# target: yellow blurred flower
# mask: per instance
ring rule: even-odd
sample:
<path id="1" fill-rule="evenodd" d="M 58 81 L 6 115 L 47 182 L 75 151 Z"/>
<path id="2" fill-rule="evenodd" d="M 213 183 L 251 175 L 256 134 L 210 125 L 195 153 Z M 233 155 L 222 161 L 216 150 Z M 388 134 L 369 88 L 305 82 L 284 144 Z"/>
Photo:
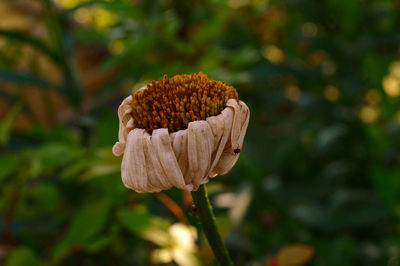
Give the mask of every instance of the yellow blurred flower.
<path id="1" fill-rule="evenodd" d="M 170 263 L 173 259 L 179 266 L 194 266 L 199 265 L 198 261 L 196 257 L 197 248 L 195 242 L 197 239 L 197 232 L 195 228 L 189 225 L 184 224 L 180 223 L 176 223 L 169 228 L 168 233 L 158 232 L 164 234 L 163 238 L 167 240 L 162 247 L 153 251 L 152 256 L 153 263 Z"/>

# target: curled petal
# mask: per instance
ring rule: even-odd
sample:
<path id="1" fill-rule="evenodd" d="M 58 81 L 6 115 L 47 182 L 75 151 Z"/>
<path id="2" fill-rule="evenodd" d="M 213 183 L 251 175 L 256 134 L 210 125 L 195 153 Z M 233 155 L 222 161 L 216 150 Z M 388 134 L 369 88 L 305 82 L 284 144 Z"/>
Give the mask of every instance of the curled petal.
<path id="1" fill-rule="evenodd" d="M 231 143 L 232 151 L 237 148 L 240 148 L 239 143 L 238 143 L 241 130 L 242 120 L 242 115 L 241 108 L 238 103 L 238 101 L 233 99 L 229 99 L 227 103 L 227 106 L 233 108 L 234 112 L 233 122 L 232 124 L 231 137 L 230 139 Z"/>
<path id="2" fill-rule="evenodd" d="M 241 150 L 247 128 L 249 121 L 249 110 L 246 104 L 241 101 L 238 103 L 235 101 L 228 100 L 229 107 L 233 108 L 234 112 L 233 124 L 232 125 L 231 136 L 230 144 L 229 140 L 219 160 L 214 169 L 212 174 L 226 174 L 233 166 L 236 162 L 241 152 L 235 154 L 234 150 L 237 149 Z"/>
<path id="3" fill-rule="evenodd" d="M 220 142 L 221 137 L 222 137 L 224 125 L 223 118 L 222 114 L 218 114 L 220 115 L 208 117 L 206 120 L 210 127 L 212 131 L 214 138 L 214 147 L 217 147 L 219 142 Z"/>
<path id="4" fill-rule="evenodd" d="M 173 132 L 169 134 L 171 146 L 173 146 L 173 144 L 175 137 L 177 133 L 178 132 Z"/>
<path id="5" fill-rule="evenodd" d="M 214 137 L 211 129 L 209 125 L 205 120 L 190 122 L 188 126 L 188 156 L 189 168 L 187 174 L 189 179 L 193 185 L 195 191 L 207 175 L 210 167 L 211 162 L 211 157 L 214 147 Z"/>
<path id="6" fill-rule="evenodd" d="M 116 156 L 120 156 L 124 153 L 125 149 L 125 143 L 117 142 L 116 142 L 113 147 L 112 149 L 112 153 Z"/>
<path id="7" fill-rule="evenodd" d="M 152 143 L 151 137 L 146 131 L 144 135 L 144 140 L 143 146 L 145 157 L 146 163 L 145 163 L 147 171 L 148 180 L 148 184 L 147 188 L 149 192 L 158 192 L 162 190 L 171 188 L 172 186 L 165 174 L 161 164 L 159 160 L 155 150 Z"/>
<path id="8" fill-rule="evenodd" d="M 170 183 L 179 188 L 187 190 L 187 188 L 181 171 L 171 145 L 170 140 L 168 133 L 168 129 L 164 128 L 160 128 L 153 131 L 152 136 L 152 141 L 153 147 L 155 151 L 155 155 L 157 155 L 166 176 Z"/>
<path id="9" fill-rule="evenodd" d="M 220 130 L 222 135 L 216 147 L 217 147 L 212 164 L 210 168 L 210 172 L 208 175 L 211 177 L 215 177 L 219 172 L 220 174 L 220 166 L 217 167 L 217 165 L 220 160 L 221 155 L 223 154 L 224 150 L 229 138 L 230 138 L 234 113 L 232 109 L 230 108 L 225 108 L 220 115 L 216 116 L 219 120 L 216 124 L 212 125 L 210 124 L 211 127 L 218 128 L 216 127 L 220 126 L 223 128 L 218 130 Z M 210 123 L 210 120 L 208 119 L 206 120 Z"/>
<path id="10" fill-rule="evenodd" d="M 133 128 L 133 121 L 132 119 L 132 124 L 128 125 L 130 127 L 128 128 L 127 128 L 127 124 L 131 118 L 130 113 L 132 110 L 130 106 L 130 104 L 132 100 L 132 96 L 129 96 L 125 98 L 121 104 L 118 109 L 119 125 L 119 138 L 118 136 L 119 141 L 114 145 L 113 150 L 113 155 L 118 156 L 122 155 L 125 149 L 125 145 L 129 131 Z"/>
<path id="11" fill-rule="evenodd" d="M 188 160 L 187 156 L 188 150 L 187 133 L 188 131 L 187 129 L 185 130 L 181 130 L 175 133 L 174 139 L 172 145 L 175 156 L 176 157 L 183 176 L 185 181 L 186 186 L 187 185 L 191 185 L 191 181 L 188 177 L 187 173 L 188 167 Z"/>
<path id="12" fill-rule="evenodd" d="M 128 135 L 126 147 L 124 155 L 122 160 L 121 171 L 122 179 L 125 186 L 134 190 L 140 193 L 147 192 L 147 182 L 148 182 L 145 157 L 143 148 L 143 144 L 145 129 L 133 129 Z"/>

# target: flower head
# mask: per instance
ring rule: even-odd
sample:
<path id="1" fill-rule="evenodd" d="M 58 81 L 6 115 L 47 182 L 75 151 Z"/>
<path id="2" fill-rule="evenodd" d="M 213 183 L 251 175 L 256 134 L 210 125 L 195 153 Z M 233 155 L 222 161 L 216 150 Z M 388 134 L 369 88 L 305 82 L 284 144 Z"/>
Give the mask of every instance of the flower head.
<path id="1" fill-rule="evenodd" d="M 196 190 L 200 184 L 208 182 L 208 178 L 227 173 L 233 166 L 239 157 L 249 120 L 249 110 L 245 103 L 238 100 L 238 95 L 235 89 L 223 82 L 210 79 L 204 73 L 186 75 L 179 75 L 169 78 L 166 75 L 162 81 L 154 81 L 136 92 L 133 96 L 129 96 L 123 101 L 118 110 L 118 114 L 120 122 L 119 131 L 119 141 L 113 146 L 113 153 L 117 156 L 124 154 L 121 167 L 122 179 L 126 186 L 138 192 L 157 192 L 175 186 L 182 189 L 191 190 Z"/>
<path id="2" fill-rule="evenodd" d="M 137 127 L 146 129 L 151 134 L 154 129 L 161 128 L 168 128 L 170 132 L 175 132 L 187 128 L 190 121 L 204 120 L 208 117 L 220 114 L 229 99 L 238 99 L 237 91 L 232 87 L 223 82 L 210 79 L 203 73 L 198 74 L 184 75 L 179 75 L 169 78 L 165 75 L 163 80 L 153 82 L 147 86 L 147 89 L 136 92 L 133 97 L 131 104 L 133 119 Z"/>

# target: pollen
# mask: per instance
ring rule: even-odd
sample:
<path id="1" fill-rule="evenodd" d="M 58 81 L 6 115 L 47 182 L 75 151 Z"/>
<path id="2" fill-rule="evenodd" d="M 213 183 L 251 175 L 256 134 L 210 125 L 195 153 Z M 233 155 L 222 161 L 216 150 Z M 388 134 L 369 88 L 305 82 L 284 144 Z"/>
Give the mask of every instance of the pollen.
<path id="1" fill-rule="evenodd" d="M 238 99 L 238 94 L 235 88 L 221 81 L 210 79 L 207 75 L 200 72 L 197 74 L 185 74 L 168 77 L 166 74 L 163 79 L 159 81 L 154 81 L 147 85 L 147 89 L 137 91 L 134 95 L 131 103 L 132 111 L 132 116 L 136 127 L 146 129 L 149 133 L 158 128 L 168 128 L 169 132 L 175 132 L 187 128 L 190 121 L 204 120 L 208 117 L 217 115 L 221 113 L 229 99 Z"/>

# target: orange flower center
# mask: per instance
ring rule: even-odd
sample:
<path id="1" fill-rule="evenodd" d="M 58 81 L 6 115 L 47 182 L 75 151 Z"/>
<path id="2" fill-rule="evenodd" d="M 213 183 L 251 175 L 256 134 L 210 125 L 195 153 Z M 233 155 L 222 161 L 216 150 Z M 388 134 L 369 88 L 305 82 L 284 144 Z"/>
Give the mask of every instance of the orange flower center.
<path id="1" fill-rule="evenodd" d="M 161 128 L 168 128 L 170 132 L 173 132 L 187 128 L 189 122 L 199 120 L 204 120 L 208 117 L 218 115 L 226 106 L 227 101 L 232 98 L 238 100 L 238 95 L 236 89 L 223 82 L 210 79 L 207 75 L 200 72 L 199 74 L 181 75 L 177 75 L 169 78 L 165 75 L 163 80 L 155 81 L 147 85 L 147 89 L 138 91 L 133 96 L 132 105 L 132 115 L 135 123 L 135 127 L 146 129 L 150 134 L 154 129 Z"/>

